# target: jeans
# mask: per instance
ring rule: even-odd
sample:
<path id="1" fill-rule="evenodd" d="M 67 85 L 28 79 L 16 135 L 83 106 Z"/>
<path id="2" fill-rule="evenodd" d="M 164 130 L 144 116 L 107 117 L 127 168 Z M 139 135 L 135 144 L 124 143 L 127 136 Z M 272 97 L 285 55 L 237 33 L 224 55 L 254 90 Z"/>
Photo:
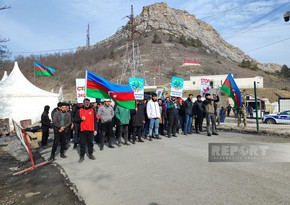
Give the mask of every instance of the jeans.
<path id="1" fill-rule="evenodd" d="M 211 131 L 214 133 L 216 133 L 215 124 L 216 126 L 216 118 L 215 114 L 207 113 L 206 115 L 207 133 L 211 135 L 212 134 Z M 210 121 L 212 124 L 212 129 L 210 129 Z"/>
<path id="2" fill-rule="evenodd" d="M 158 118 L 152 118 L 151 120 L 150 118 L 149 127 L 149 136 L 153 136 L 153 126 L 154 128 L 154 134 L 155 136 L 158 135 L 159 123 Z"/>
<path id="3" fill-rule="evenodd" d="M 184 129 L 185 130 L 183 130 L 185 134 L 190 134 L 192 130 L 191 131 L 192 125 L 193 117 L 187 114 L 185 116 Z"/>

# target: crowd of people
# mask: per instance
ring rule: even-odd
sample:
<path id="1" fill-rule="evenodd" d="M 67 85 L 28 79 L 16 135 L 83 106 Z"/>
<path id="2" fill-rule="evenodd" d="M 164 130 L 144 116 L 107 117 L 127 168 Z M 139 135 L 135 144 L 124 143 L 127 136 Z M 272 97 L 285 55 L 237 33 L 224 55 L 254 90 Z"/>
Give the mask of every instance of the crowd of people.
<path id="1" fill-rule="evenodd" d="M 43 132 L 41 145 L 46 147 L 49 134 L 49 128 L 53 128 L 54 132 L 54 139 L 51 154 L 48 160 L 54 160 L 56 151 L 60 143 L 60 158 L 66 158 L 65 151 L 69 142 L 73 141 L 75 150 L 79 145 L 79 152 L 80 156 L 79 160 L 80 164 L 84 159 L 87 147 L 88 158 L 94 160 L 95 158 L 93 154 L 95 142 L 99 144 L 100 150 L 104 150 L 104 146 L 107 142 L 108 148 L 115 148 L 116 144 L 119 147 L 123 145 L 127 146 L 138 142 L 142 143 L 146 139 L 151 142 L 154 139 L 159 140 L 162 136 L 170 138 L 175 137 L 179 134 L 187 135 L 194 133 L 198 134 L 203 131 L 203 121 L 206 120 L 206 131 L 208 136 L 217 135 L 216 125 L 220 123 L 220 112 L 225 114 L 226 108 L 219 108 L 219 95 L 206 93 L 204 101 L 199 94 L 193 102 L 193 94 L 190 94 L 186 100 L 172 96 L 164 99 L 157 99 L 157 95 L 153 94 L 149 98 L 142 100 L 136 100 L 136 109 L 128 109 L 123 106 L 117 105 L 109 99 L 105 99 L 101 102 L 95 103 L 91 103 L 89 99 L 85 98 L 82 104 L 69 104 L 60 102 L 51 112 L 51 118 L 49 118 L 49 106 L 45 106 L 41 117 L 42 129 Z"/>

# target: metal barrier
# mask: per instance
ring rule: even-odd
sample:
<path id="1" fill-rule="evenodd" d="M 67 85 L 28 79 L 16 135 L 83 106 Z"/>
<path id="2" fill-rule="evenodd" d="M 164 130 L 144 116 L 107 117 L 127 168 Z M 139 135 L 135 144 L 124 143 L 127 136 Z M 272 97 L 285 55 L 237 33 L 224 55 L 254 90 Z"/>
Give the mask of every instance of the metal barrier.
<path id="1" fill-rule="evenodd" d="M 15 173 L 12 175 L 19 175 L 35 169 L 36 168 L 47 164 L 51 162 L 52 161 L 47 161 L 37 164 L 35 164 L 34 158 L 28 141 L 28 137 L 29 137 L 26 132 L 24 128 L 23 128 L 13 120 L 12 120 L 14 128 L 16 132 L 17 137 L 19 138 L 22 144 L 26 150 L 29 156 L 31 163 L 31 167 L 25 169 L 21 171 Z"/>

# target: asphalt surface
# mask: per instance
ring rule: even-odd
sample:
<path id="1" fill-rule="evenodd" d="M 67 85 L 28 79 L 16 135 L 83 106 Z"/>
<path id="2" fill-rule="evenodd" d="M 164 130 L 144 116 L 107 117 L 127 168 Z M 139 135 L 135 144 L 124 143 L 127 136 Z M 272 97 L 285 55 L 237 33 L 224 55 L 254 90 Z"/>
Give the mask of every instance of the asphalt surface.
<path id="1" fill-rule="evenodd" d="M 245 134 L 221 131 L 219 136 L 206 137 L 206 133 L 187 135 L 180 135 L 176 138 L 169 139 L 164 137 L 160 140 L 147 141 L 133 145 L 110 149 L 106 145 L 102 152 L 96 144 L 94 155 L 97 160 L 91 160 L 86 156 L 82 163 L 77 162 L 79 158 L 78 151 L 70 147 L 65 154 L 69 157 L 65 159 L 57 157 L 53 163 L 58 163 L 65 171 L 71 182 L 75 184 L 81 197 L 85 200 L 87 205 L 144 205 L 209 204 L 290 204 L 290 198 L 289 190 L 290 184 L 290 139 L 283 137 Z M 208 162 L 208 155 L 209 143 L 251 143 L 266 146 L 277 155 L 273 162 Z M 49 158 L 50 150 L 43 150 L 44 158 Z"/>

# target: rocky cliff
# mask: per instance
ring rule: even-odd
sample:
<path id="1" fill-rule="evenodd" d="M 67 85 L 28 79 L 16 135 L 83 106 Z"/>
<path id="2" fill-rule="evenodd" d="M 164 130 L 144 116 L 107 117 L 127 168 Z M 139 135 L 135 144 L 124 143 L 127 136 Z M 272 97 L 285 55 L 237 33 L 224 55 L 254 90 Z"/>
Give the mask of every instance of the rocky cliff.
<path id="1" fill-rule="evenodd" d="M 205 22 L 196 18 L 194 15 L 190 14 L 186 11 L 174 9 L 169 7 L 166 3 L 158 3 L 148 6 L 144 6 L 142 13 L 135 18 L 135 29 L 139 34 L 146 33 L 154 31 L 158 31 L 174 36 L 178 38 L 182 35 L 188 38 L 199 39 L 202 43 L 209 53 L 217 53 L 222 56 L 232 61 L 237 63 L 241 63 L 245 59 L 252 61 L 257 64 L 258 68 L 264 71 L 270 72 L 274 72 L 281 69 L 281 66 L 276 64 L 262 64 L 253 59 L 238 48 L 233 46 L 224 40 L 216 30 L 212 26 Z M 121 39 L 125 39 L 129 37 L 128 24 L 118 31 L 117 30 L 116 34 L 99 43 L 107 43 L 111 41 L 117 41 Z"/>

